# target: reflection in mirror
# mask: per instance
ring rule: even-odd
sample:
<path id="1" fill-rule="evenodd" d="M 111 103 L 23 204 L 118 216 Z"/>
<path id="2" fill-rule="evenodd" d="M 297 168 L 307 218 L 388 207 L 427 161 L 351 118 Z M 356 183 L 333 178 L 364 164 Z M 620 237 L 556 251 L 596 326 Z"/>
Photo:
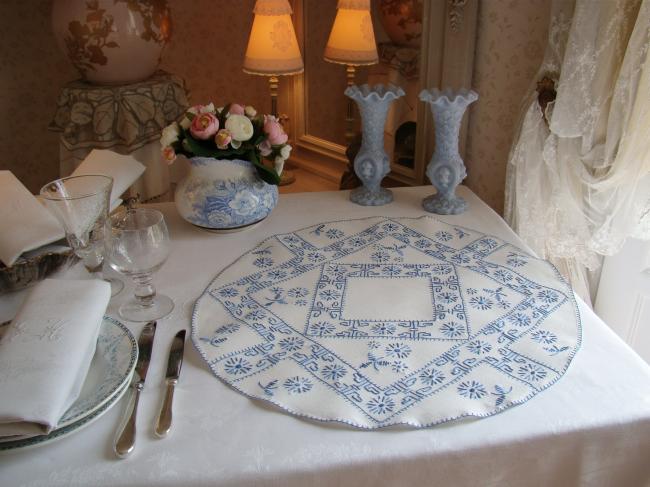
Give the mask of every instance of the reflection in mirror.
<path id="1" fill-rule="evenodd" d="M 393 173 L 412 179 L 415 174 L 415 139 L 418 104 L 417 96 L 420 90 L 419 73 L 421 46 L 423 0 L 371 0 L 372 21 L 379 57 L 379 63 L 371 66 L 357 66 L 355 84 L 394 84 L 402 87 L 407 95 L 396 101 L 389 112 L 385 128 L 385 148 L 390 158 Z M 345 122 L 348 100 L 343 93 L 346 86 L 346 71 L 345 66 L 325 62 L 322 57 L 336 14 L 337 0 L 304 0 L 304 52 L 306 69 L 305 82 L 305 128 L 308 135 L 345 147 L 349 143 L 345 136 Z M 355 131 L 360 132 L 359 115 L 355 108 Z"/>

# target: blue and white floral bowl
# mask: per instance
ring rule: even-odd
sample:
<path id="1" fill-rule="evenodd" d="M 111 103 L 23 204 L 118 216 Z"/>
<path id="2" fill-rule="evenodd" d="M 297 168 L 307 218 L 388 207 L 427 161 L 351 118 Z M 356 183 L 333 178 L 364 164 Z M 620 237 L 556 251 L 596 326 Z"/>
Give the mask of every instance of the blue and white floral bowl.
<path id="1" fill-rule="evenodd" d="M 178 211 L 183 218 L 194 225 L 215 230 L 234 230 L 247 227 L 260 221 L 267 217 L 276 205 L 278 200 L 278 191 L 277 186 L 267 184 L 260 179 L 252 162 L 241 160 L 218 160 L 213 158 L 195 157 L 190 160 L 191 167 L 189 175 L 178 184 L 175 194 L 175 203 Z"/>

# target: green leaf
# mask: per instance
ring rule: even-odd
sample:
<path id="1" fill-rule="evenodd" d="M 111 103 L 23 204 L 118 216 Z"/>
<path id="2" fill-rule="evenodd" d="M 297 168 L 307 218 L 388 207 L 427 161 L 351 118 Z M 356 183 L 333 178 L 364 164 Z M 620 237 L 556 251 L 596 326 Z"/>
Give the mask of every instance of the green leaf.
<path id="1" fill-rule="evenodd" d="M 274 169 L 269 168 L 264 165 L 258 160 L 257 156 L 253 150 L 248 153 L 248 158 L 251 163 L 255 166 L 261 179 L 267 183 L 273 185 L 278 185 L 280 181 L 280 177 Z"/>

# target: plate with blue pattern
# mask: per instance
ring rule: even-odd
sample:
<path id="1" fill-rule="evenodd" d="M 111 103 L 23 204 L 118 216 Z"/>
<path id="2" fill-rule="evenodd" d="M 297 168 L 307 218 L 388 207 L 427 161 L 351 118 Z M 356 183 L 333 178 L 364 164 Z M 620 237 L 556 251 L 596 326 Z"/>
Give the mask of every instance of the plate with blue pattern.
<path id="1" fill-rule="evenodd" d="M 425 427 L 465 417 L 486 417 L 527 401 L 563 377 L 580 345 L 582 330 L 574 293 L 552 265 L 499 238 L 457 225 L 448 224 L 430 216 L 415 218 L 373 218 L 327 222 L 268 238 L 222 271 L 195 304 L 192 321 L 193 343 L 216 376 L 249 397 L 266 400 L 295 415 L 371 429 L 393 425 Z"/>
<path id="2" fill-rule="evenodd" d="M 89 370 L 78 398 L 64 414 L 58 424 L 56 429 L 48 435 L 39 435 L 39 438 L 52 436 L 57 439 L 60 435 L 54 434 L 65 428 L 66 434 L 76 430 L 73 426 L 83 424 L 83 420 L 92 415 L 106 406 L 114 404 L 130 381 L 136 364 L 138 354 L 137 341 L 127 327 L 118 321 L 105 316 L 100 327 L 96 348 Z M 27 437 L 4 438 L 1 444 L 21 441 Z M 33 444 L 42 444 L 42 440 Z"/>

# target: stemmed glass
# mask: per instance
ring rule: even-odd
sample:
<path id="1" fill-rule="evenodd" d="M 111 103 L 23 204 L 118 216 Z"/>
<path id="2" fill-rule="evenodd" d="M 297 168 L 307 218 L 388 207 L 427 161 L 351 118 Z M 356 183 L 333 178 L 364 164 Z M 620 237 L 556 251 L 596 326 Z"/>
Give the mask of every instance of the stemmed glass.
<path id="1" fill-rule="evenodd" d="M 87 270 L 103 278 L 102 267 L 104 256 L 104 237 L 105 223 L 108 217 L 109 203 L 113 182 L 111 177 L 103 175 L 82 175 L 58 179 L 47 184 L 41 188 L 40 193 L 47 207 L 63 226 L 67 240 L 73 251 L 82 261 Z M 104 279 L 111 284 L 111 296 L 115 295 L 123 289 L 124 285 L 121 281 L 114 279 Z"/>
<path id="2" fill-rule="evenodd" d="M 136 285 L 134 298 L 124 303 L 119 309 L 120 317 L 130 321 L 151 321 L 164 317 L 172 311 L 174 303 L 168 296 L 157 294 L 152 282 L 152 274 L 158 270 L 166 260 L 170 251 L 168 231 L 162 213 L 152 209 L 134 208 L 111 217 L 107 223 L 106 247 L 107 259 L 111 267 L 121 273 L 132 277 Z"/>

